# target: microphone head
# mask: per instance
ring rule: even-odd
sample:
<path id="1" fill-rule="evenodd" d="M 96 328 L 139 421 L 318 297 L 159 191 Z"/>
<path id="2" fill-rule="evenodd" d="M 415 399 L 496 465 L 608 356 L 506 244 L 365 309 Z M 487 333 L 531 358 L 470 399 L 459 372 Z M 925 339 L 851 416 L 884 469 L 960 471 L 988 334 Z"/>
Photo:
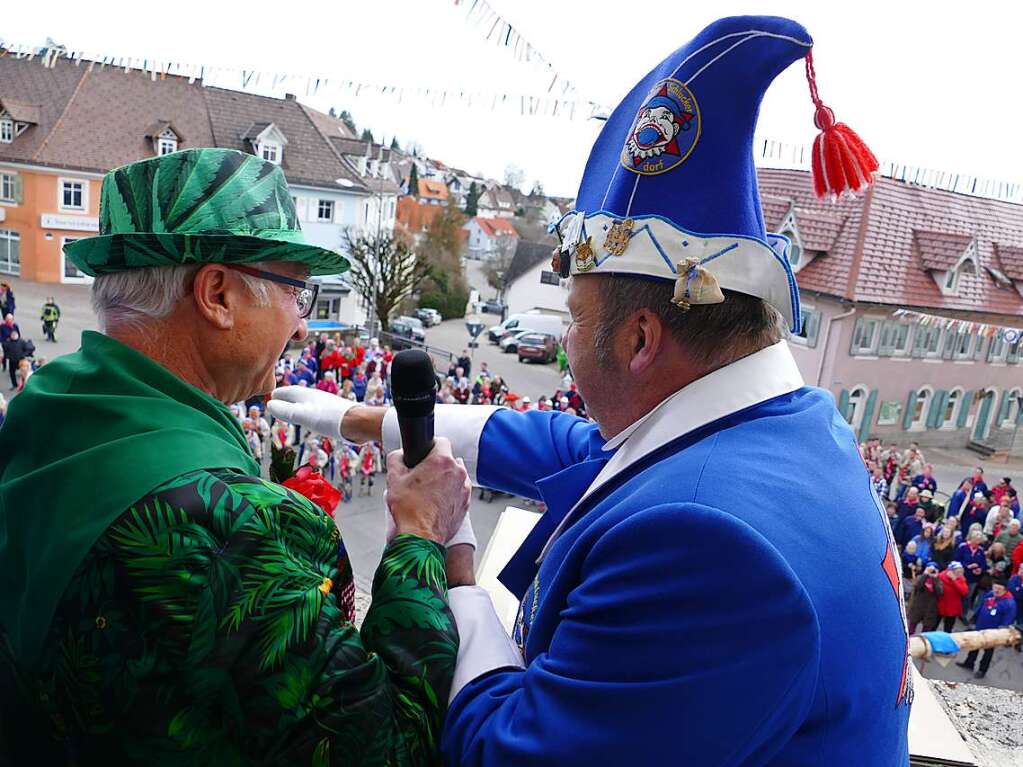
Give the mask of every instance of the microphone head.
<path id="1" fill-rule="evenodd" d="M 396 353 L 391 365 L 391 381 L 392 395 L 397 414 L 401 417 L 419 417 L 433 414 L 436 397 L 436 379 L 431 357 L 425 352 L 416 348 Z"/>

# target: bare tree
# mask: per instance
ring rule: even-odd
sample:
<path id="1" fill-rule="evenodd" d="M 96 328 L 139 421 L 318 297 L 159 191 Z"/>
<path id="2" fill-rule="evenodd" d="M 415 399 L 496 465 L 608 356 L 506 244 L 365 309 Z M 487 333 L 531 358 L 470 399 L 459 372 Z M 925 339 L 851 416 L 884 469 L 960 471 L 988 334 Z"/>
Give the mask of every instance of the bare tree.
<path id="1" fill-rule="evenodd" d="M 386 330 L 392 312 L 406 299 L 416 292 L 431 272 L 430 265 L 414 253 L 407 241 L 387 232 L 364 233 L 346 229 L 342 235 L 342 248 L 352 265 L 347 278 L 353 289 L 366 303 L 374 308 L 376 318 Z"/>
<path id="2" fill-rule="evenodd" d="M 525 180 L 525 172 L 516 165 L 510 164 L 504 169 L 504 182 L 506 186 L 513 187 L 520 190 Z"/>

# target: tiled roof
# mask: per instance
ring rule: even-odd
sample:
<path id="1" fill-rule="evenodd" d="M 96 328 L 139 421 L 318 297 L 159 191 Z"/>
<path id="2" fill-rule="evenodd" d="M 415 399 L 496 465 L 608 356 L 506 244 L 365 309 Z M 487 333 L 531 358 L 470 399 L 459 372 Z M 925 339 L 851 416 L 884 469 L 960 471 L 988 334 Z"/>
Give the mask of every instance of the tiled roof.
<path id="1" fill-rule="evenodd" d="M 8 98 L 2 98 L 0 101 L 0 111 L 6 111 L 14 121 L 26 123 L 34 125 L 39 123 L 40 119 L 40 106 L 37 104 L 30 104 L 18 101 Z"/>
<path id="2" fill-rule="evenodd" d="M 416 234 L 425 231 L 437 216 L 444 212 L 444 206 L 420 203 L 416 198 L 409 196 L 402 196 L 398 198 L 396 209 L 396 220 L 397 226 L 412 234 Z"/>
<path id="3" fill-rule="evenodd" d="M 995 255 L 1001 265 L 1001 271 L 1011 279 L 1023 281 L 1023 247 L 1017 247 L 996 243 L 995 246 Z"/>
<path id="4" fill-rule="evenodd" d="M 346 138 L 354 138 L 353 134 L 345 123 L 338 118 L 325 114 L 306 105 L 301 105 L 303 110 L 319 131 L 329 138 L 339 137 Z"/>
<path id="5" fill-rule="evenodd" d="M 177 137 L 179 141 L 183 141 L 185 137 L 173 125 L 170 121 L 164 120 L 159 120 L 149 127 L 144 134 L 147 138 L 157 138 L 167 130 L 171 130 Z"/>
<path id="6" fill-rule="evenodd" d="M 550 261 L 554 247 L 554 243 L 542 242 L 535 242 L 524 240 L 519 240 L 516 245 L 515 253 L 508 267 L 505 277 L 506 283 L 510 284 L 541 262 Z"/>
<path id="7" fill-rule="evenodd" d="M 509 220 L 500 218 L 496 219 L 475 217 L 474 220 L 486 236 L 491 237 L 504 237 L 509 236 L 518 238 L 518 234 Z"/>
<path id="8" fill-rule="evenodd" d="M 261 123 L 264 129 L 271 122 L 289 141 L 280 164 L 289 182 L 340 190 L 337 179 L 345 179 L 352 184 L 347 189 L 365 190 L 365 186 L 353 168 L 337 154 L 330 142 L 320 131 L 303 106 L 293 99 L 278 99 L 213 87 L 204 87 L 201 91 L 206 100 L 215 146 L 251 151 L 250 143 L 242 137 L 247 136 Z"/>
<path id="9" fill-rule="evenodd" d="M 448 191 L 446 186 L 443 181 L 435 179 L 428 179 L 420 178 L 418 181 L 418 196 L 422 198 L 429 199 L 446 200 L 448 197 Z"/>
<path id="10" fill-rule="evenodd" d="M 955 266 L 967 249 L 972 241 L 972 236 L 922 230 L 914 230 L 913 234 L 914 244 L 923 266 L 928 269 L 946 271 Z"/>
<path id="11" fill-rule="evenodd" d="M 314 124 L 305 107 L 292 99 L 277 99 L 211 87 L 176 76 L 152 78 L 147 72 L 102 66 L 97 62 L 58 60 L 52 69 L 41 65 L 37 59 L 0 58 L 0 99 L 37 106 L 39 120 L 11 143 L 0 145 L 0 159 L 100 173 L 154 155 L 154 148 L 148 135 L 156 125 L 170 124 L 183 140 L 181 148 L 216 146 L 251 151 L 249 142 L 240 138 L 274 123 L 289 141 L 281 164 L 289 181 L 337 189 L 336 178 L 351 180 L 351 189 L 366 191 L 358 175 L 338 154 Z"/>
<path id="12" fill-rule="evenodd" d="M 796 282 L 804 289 L 853 301 L 951 311 L 1023 316 L 1023 298 L 1017 288 L 1001 285 L 990 269 L 1003 272 L 1023 287 L 1023 206 L 928 188 L 880 177 L 866 195 L 826 202 L 815 199 L 808 172 L 762 168 L 758 173 L 767 229 L 774 229 L 788 210 L 784 203 L 795 206 L 795 220 L 807 249 L 824 251 L 799 271 Z M 955 262 L 975 238 L 980 269 L 960 274 L 957 295 L 942 295 L 930 269 L 947 269 L 952 250 L 958 249 Z M 829 247 L 813 248 L 831 237 L 835 233 Z"/>

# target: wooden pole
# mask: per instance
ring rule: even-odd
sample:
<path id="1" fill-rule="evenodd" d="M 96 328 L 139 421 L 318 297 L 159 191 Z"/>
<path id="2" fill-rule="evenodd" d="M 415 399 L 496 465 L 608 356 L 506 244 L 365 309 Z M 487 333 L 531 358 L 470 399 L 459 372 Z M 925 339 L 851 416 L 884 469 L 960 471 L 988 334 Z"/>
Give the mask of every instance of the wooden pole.
<path id="1" fill-rule="evenodd" d="M 968 651 L 985 649 L 1004 646 L 1014 646 L 1023 642 L 1023 637 L 1017 629 L 1010 627 L 975 631 L 956 632 L 951 634 L 958 644 L 961 651 Z M 930 644 L 923 636 L 915 635 L 910 637 L 909 648 L 911 657 L 920 658 L 928 658 L 932 656 L 932 649 Z"/>

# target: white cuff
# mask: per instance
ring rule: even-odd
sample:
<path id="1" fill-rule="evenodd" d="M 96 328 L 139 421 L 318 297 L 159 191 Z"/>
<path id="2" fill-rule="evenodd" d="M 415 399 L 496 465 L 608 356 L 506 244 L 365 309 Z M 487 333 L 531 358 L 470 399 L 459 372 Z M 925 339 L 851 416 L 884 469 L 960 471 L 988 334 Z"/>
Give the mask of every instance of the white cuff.
<path id="1" fill-rule="evenodd" d="M 509 667 L 523 667 L 523 660 L 518 649 L 503 627 L 495 611 L 489 595 L 481 586 L 462 586 L 449 589 L 449 605 L 455 620 L 459 635 L 459 647 L 449 700 L 449 704 L 468 683 L 491 670 Z"/>
<path id="2" fill-rule="evenodd" d="M 493 413 L 501 409 L 495 406 L 438 404 L 435 408 L 434 415 L 435 422 L 434 429 L 436 435 L 445 437 L 451 442 L 453 456 L 463 458 L 471 483 L 477 484 L 476 471 L 478 458 L 480 437 L 487 421 Z M 401 448 L 401 441 L 396 409 L 390 406 L 385 415 L 382 426 L 383 445 L 385 454 Z"/>

